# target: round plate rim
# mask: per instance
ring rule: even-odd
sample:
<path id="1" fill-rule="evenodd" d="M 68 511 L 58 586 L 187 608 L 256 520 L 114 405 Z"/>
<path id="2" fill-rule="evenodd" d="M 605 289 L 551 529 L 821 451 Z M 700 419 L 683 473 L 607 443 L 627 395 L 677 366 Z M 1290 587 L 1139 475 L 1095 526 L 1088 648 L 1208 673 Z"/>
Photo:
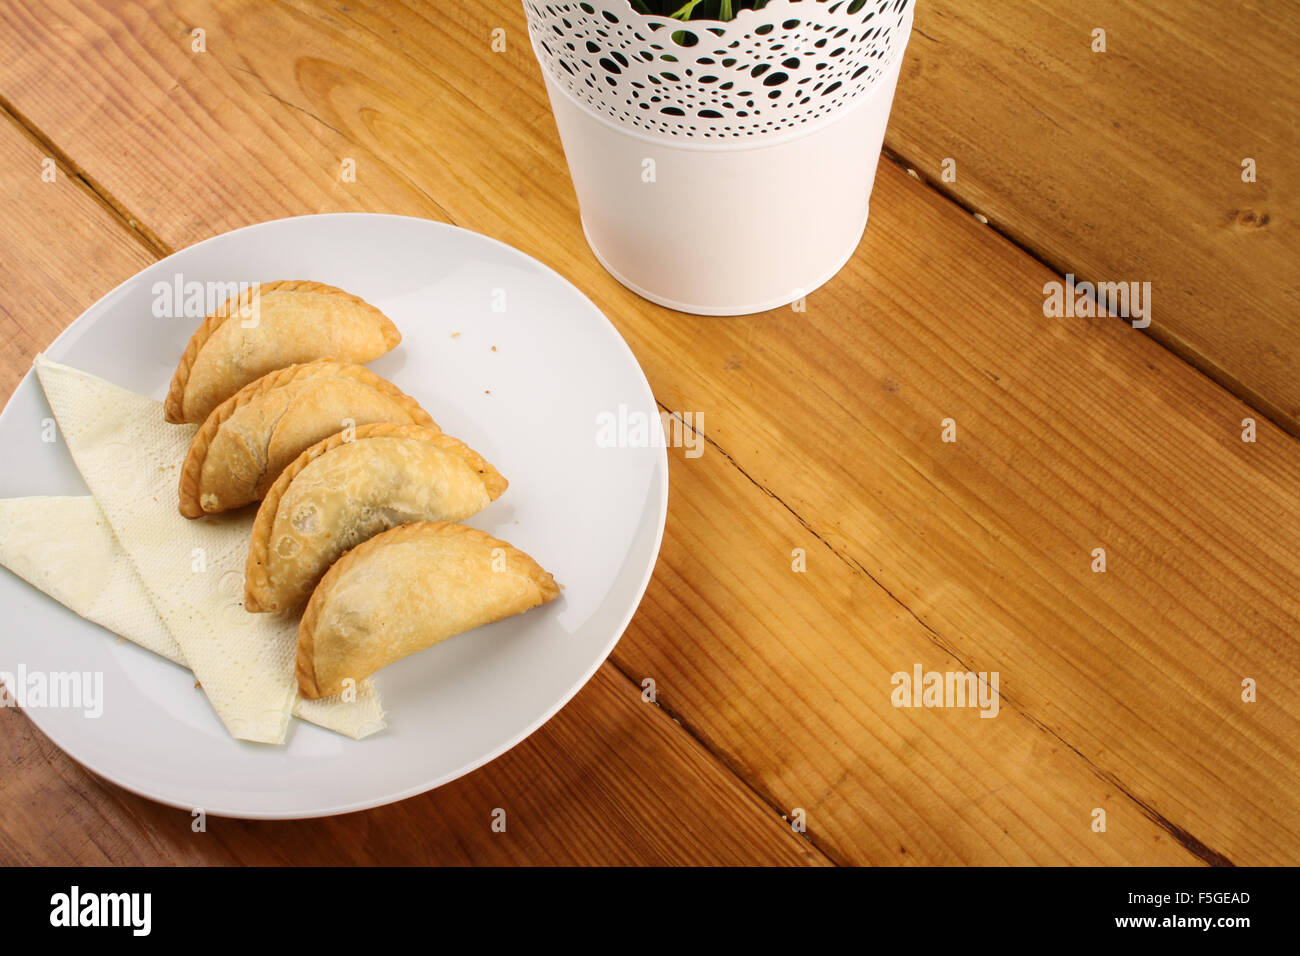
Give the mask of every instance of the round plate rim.
<path id="1" fill-rule="evenodd" d="M 453 770 L 400 791 L 367 799 L 290 811 L 278 810 L 260 811 L 243 808 L 204 806 L 204 813 L 209 816 L 255 820 L 313 819 L 352 813 L 400 802 L 441 787 L 495 760 L 532 735 L 561 710 L 590 680 L 607 660 L 641 606 L 656 567 L 665 532 L 669 494 L 668 460 L 666 442 L 654 467 L 661 487 L 657 511 L 657 528 L 647 564 L 633 602 L 596 660 L 564 694 L 539 718 L 505 743 Z M 261 221 L 216 234 L 156 260 L 123 280 L 85 309 L 40 351 L 53 349 L 88 316 L 143 273 L 208 244 L 241 234 L 306 220 L 358 218 L 418 222 L 437 231 L 463 233 L 497 247 L 509 255 L 533 265 L 568 288 L 599 317 L 639 374 L 651 407 L 657 404 L 643 368 L 622 334 L 599 307 L 570 280 L 540 260 L 492 236 L 436 220 L 400 214 L 361 212 L 337 212 L 284 217 Z M 127 791 L 168 807 L 189 810 L 191 804 L 169 795 L 116 779 L 113 773 L 78 755 L 42 722 L 40 708 L 22 710 L 41 733 L 70 758 L 95 775 Z M 0 411 L 0 430 L 4 425 L 16 393 L 36 374 L 33 367 L 19 380 Z"/>

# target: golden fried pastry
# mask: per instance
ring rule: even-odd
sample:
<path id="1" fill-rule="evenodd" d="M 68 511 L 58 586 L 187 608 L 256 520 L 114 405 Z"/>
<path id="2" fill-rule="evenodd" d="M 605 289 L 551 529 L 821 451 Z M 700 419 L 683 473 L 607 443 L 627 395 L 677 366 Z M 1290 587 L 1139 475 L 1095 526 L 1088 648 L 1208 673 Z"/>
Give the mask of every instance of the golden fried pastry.
<path id="1" fill-rule="evenodd" d="M 359 426 L 349 442 L 347 433 L 337 434 L 307 449 L 282 472 L 261 503 L 252 531 L 245 581 L 245 610 L 271 612 L 291 609 L 304 602 L 333 562 L 343 553 L 395 526 L 414 521 L 461 521 L 482 510 L 505 491 L 508 483 L 493 466 L 459 440 L 426 426 L 385 423 Z"/>
<path id="2" fill-rule="evenodd" d="M 379 309 L 336 287 L 309 281 L 279 281 L 261 284 L 230 299 L 205 319 L 192 337 L 174 375 L 164 408 L 167 422 L 203 422 L 216 407 L 246 385 L 274 370 L 327 357 L 344 362 L 369 363 L 397 346 L 402 338 L 396 327 Z"/>
<path id="3" fill-rule="evenodd" d="M 299 628 L 297 662 L 298 689 L 305 698 L 314 699 L 341 692 L 349 678 L 358 682 L 388 664 L 468 630 L 552 601 L 560 592 L 552 576 L 526 554 L 484 533 L 460 524 L 419 522 L 396 527 L 363 543 L 338 560 L 320 582 L 307 605 Z"/>
<path id="4" fill-rule="evenodd" d="M 228 510 L 263 498 L 285 467 L 312 445 L 330 436 L 367 423 L 390 422 L 438 427 L 414 399 L 359 365 L 326 360 L 297 365 L 271 373 L 246 386 L 215 409 L 194 436 L 181 471 L 179 493 L 181 514 L 192 518 Z"/>

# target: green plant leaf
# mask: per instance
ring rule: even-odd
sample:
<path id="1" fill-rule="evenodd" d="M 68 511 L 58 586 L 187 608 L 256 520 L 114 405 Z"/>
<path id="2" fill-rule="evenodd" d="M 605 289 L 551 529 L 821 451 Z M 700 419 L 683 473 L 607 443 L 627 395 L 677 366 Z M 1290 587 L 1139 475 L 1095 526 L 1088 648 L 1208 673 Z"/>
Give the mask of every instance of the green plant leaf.
<path id="1" fill-rule="evenodd" d="M 757 10 L 766 6 L 769 0 L 629 0 L 631 7 L 638 12 L 648 15 L 663 16 L 683 21 L 698 20 L 730 21 L 736 17 L 740 11 L 752 9 Z"/>

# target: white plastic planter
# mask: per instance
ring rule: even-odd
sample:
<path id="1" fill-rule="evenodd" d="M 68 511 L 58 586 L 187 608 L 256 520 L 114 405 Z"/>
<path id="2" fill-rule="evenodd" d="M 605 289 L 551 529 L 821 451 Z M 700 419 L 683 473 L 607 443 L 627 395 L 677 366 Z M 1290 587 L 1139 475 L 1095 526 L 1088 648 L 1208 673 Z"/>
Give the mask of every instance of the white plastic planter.
<path id="1" fill-rule="evenodd" d="M 580 3 L 525 0 L 533 46 L 542 68 L 591 248 L 604 267 L 623 284 L 651 301 L 685 312 L 710 315 L 744 315 L 790 304 L 831 278 L 853 254 L 865 228 L 872 185 L 912 19 L 911 0 L 777 0 L 728 22 L 680 21 L 634 13 L 626 0 L 590 0 Z"/>

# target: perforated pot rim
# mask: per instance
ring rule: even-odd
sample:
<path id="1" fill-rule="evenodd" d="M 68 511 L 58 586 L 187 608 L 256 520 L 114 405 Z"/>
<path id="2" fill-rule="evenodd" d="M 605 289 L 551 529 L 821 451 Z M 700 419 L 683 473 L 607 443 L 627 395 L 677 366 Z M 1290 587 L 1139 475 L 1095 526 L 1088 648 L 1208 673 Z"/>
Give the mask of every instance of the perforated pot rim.
<path id="1" fill-rule="evenodd" d="M 773 0 L 761 10 L 746 9 L 732 21 L 683 21 L 635 12 L 627 0 L 524 0 L 531 45 L 550 84 L 587 112 L 630 135 L 658 144 L 705 150 L 753 149 L 788 141 L 829 123 L 871 95 L 902 55 L 912 24 L 913 0 Z"/>
<path id="2" fill-rule="evenodd" d="M 546 79 L 550 87 L 595 121 L 625 136 L 642 141 L 657 148 L 689 152 L 755 152 L 779 147 L 811 135 L 850 116 L 857 109 L 865 107 L 875 96 L 889 94 L 874 89 L 852 101 L 836 112 L 829 114 L 816 123 L 778 133 L 766 134 L 759 138 L 728 140 L 702 140 L 686 137 L 670 139 L 652 134 L 616 121 L 601 113 L 592 110 L 588 104 L 577 99 L 566 87 L 547 74 Z"/>

